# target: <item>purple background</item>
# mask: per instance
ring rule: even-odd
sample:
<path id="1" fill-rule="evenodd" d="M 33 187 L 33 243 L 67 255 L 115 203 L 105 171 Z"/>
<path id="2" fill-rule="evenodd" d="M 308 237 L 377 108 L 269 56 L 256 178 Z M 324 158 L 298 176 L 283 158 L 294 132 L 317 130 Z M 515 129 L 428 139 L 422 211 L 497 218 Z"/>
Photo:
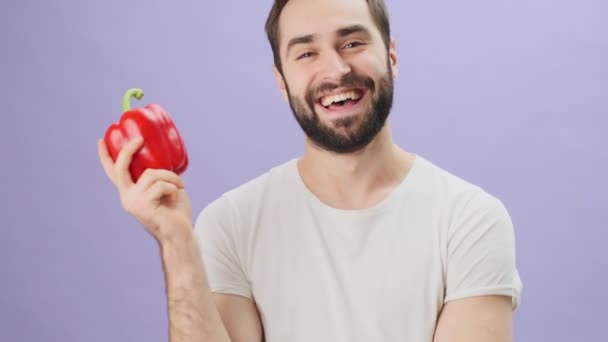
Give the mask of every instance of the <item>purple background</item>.
<path id="1" fill-rule="evenodd" d="M 167 341 L 167 328 L 163 278 L 157 246 L 137 222 L 122 211 L 117 194 L 105 176 L 96 156 L 96 142 L 109 124 L 120 117 L 122 92 L 131 87 L 143 87 L 146 96 L 136 106 L 155 101 L 169 110 L 186 141 L 192 160 L 185 178 L 196 214 L 221 193 L 302 152 L 302 135 L 286 103 L 282 101 L 271 74 L 271 53 L 262 29 L 271 1 L 117 1 L 3 1 L 0 7 L 0 103 L 2 107 L 0 177 L 2 185 L 0 256 L 0 341 Z M 518 265 L 524 284 L 522 306 L 515 316 L 515 341 L 605 341 L 608 272 L 606 183 L 608 106 L 608 2 L 601 0 L 435 1 L 388 1 L 401 65 L 392 120 L 396 142 L 458 175 L 484 187 L 506 203 L 516 227 Z"/>

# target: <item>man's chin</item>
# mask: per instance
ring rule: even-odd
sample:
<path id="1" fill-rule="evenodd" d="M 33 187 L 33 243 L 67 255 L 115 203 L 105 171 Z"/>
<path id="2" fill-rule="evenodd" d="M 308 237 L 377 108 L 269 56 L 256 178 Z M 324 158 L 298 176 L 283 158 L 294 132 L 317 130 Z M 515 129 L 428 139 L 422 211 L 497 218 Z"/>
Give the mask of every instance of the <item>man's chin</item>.
<path id="1" fill-rule="evenodd" d="M 362 121 L 359 117 L 355 116 L 347 117 L 332 120 L 331 124 L 328 129 L 336 136 L 348 138 L 354 135 L 361 130 Z"/>
<path id="2" fill-rule="evenodd" d="M 366 146 L 369 142 L 361 137 L 361 128 L 359 127 L 360 123 L 354 123 L 349 125 L 345 124 L 339 127 L 317 127 L 315 128 L 307 134 L 308 138 L 317 146 L 322 149 L 328 151 L 341 154 L 351 153 L 361 149 Z"/>

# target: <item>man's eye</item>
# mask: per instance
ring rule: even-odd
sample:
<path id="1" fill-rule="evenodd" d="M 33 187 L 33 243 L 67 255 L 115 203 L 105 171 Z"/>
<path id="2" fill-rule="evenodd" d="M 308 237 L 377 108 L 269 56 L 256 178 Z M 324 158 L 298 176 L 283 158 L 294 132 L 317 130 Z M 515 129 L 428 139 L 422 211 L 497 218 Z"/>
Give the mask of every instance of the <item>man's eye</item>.
<path id="1" fill-rule="evenodd" d="M 311 57 L 314 54 L 311 52 L 307 52 L 302 54 L 296 59 L 299 60 L 305 58 Z"/>
<path id="2" fill-rule="evenodd" d="M 358 47 L 359 46 L 364 44 L 360 42 L 350 42 L 349 44 L 345 45 L 344 49 L 345 47 L 346 49 Z"/>

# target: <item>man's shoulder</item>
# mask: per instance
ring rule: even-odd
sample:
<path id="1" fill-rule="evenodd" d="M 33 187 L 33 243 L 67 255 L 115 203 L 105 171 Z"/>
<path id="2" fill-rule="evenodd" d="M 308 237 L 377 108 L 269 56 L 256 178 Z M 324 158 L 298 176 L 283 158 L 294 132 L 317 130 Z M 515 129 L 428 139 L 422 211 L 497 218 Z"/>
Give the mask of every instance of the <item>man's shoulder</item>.
<path id="1" fill-rule="evenodd" d="M 224 192 L 223 196 L 236 200 L 240 200 L 257 199 L 268 191 L 284 186 L 293 181 L 294 173 L 296 170 L 296 159 L 291 159 L 280 164 L 271 167 L 264 172 L 239 185 Z"/>
<path id="2" fill-rule="evenodd" d="M 456 195 L 464 193 L 476 192 L 482 190 L 480 186 L 473 182 L 463 177 L 432 161 L 421 156 L 417 156 L 416 165 L 418 168 L 421 177 L 418 178 L 421 186 L 427 189 L 446 194 L 451 194 Z"/>
<path id="3" fill-rule="evenodd" d="M 296 168 L 296 159 L 291 159 L 280 164 L 274 166 L 262 173 L 237 186 L 227 190 L 221 194 L 221 196 L 211 202 L 203 211 L 221 211 L 223 212 L 236 209 L 237 211 L 241 211 L 259 206 L 265 200 L 276 197 L 278 192 L 285 193 L 294 183 L 293 179 Z"/>
<path id="4" fill-rule="evenodd" d="M 291 159 L 287 161 L 272 167 L 266 171 L 243 183 L 224 192 L 201 210 L 197 221 L 201 221 L 201 218 L 209 219 L 216 218 L 219 220 L 225 220 L 232 217 L 254 212 L 262 206 L 269 198 L 274 199 L 278 198 L 277 194 L 280 193 L 290 192 L 289 188 L 293 183 L 294 172 L 296 172 L 296 159 Z"/>
<path id="5" fill-rule="evenodd" d="M 432 193 L 437 198 L 447 202 L 444 204 L 462 209 L 469 208 L 467 209 L 479 208 L 477 209 L 502 207 L 503 203 L 495 195 L 491 193 L 481 185 L 469 179 L 465 176 L 460 175 L 424 158 L 420 158 L 419 162 L 422 176 L 420 183 L 420 188 Z"/>

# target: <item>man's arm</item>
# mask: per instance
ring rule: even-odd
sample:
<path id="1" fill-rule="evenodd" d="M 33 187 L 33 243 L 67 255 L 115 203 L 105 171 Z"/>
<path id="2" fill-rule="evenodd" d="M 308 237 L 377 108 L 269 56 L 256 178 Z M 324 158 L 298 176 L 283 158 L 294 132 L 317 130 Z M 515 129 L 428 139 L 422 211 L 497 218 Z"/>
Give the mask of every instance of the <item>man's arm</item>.
<path id="1" fill-rule="evenodd" d="M 214 300 L 222 318 L 222 320 L 230 336 L 232 342 L 263 342 L 263 330 L 256 304 L 248 298 L 237 295 L 213 293 Z"/>
<path id="2" fill-rule="evenodd" d="M 512 313 L 519 305 L 522 284 L 516 267 L 514 228 L 507 210 L 501 201 L 481 189 L 469 196 L 456 211 L 453 222 L 448 230 L 447 238 L 444 306 L 439 315 L 436 327 L 434 342 L 512 342 Z"/>
<path id="3" fill-rule="evenodd" d="M 197 342 L 201 341 L 220 342 L 262 341 L 262 330 L 258 314 L 254 303 L 245 297 L 213 294 L 209 290 L 206 272 L 201 258 L 198 244 L 192 234 L 180 234 L 180 236 L 161 244 L 161 252 L 166 284 L 169 322 L 169 334 L 171 342 Z"/>
<path id="4" fill-rule="evenodd" d="M 440 314 L 436 328 L 433 342 L 512 342 L 512 299 L 508 296 L 478 296 L 452 301 L 445 304 Z"/>
<path id="5" fill-rule="evenodd" d="M 125 144 L 114 163 L 102 138 L 98 140 L 98 155 L 108 178 L 117 187 L 123 208 L 137 219 L 155 239 L 159 245 L 165 279 L 169 322 L 169 334 L 171 342 L 220 342 L 261 341 L 261 330 L 255 306 L 250 300 L 220 297 L 216 305 L 208 284 L 207 274 L 204 267 L 199 246 L 195 239 L 192 224 L 192 210 L 189 199 L 184 189 L 184 182 L 176 173 L 160 169 L 147 169 L 137 181 L 133 182 L 129 169 L 134 153 L 142 147 L 144 142 L 142 138 L 135 138 Z"/>

